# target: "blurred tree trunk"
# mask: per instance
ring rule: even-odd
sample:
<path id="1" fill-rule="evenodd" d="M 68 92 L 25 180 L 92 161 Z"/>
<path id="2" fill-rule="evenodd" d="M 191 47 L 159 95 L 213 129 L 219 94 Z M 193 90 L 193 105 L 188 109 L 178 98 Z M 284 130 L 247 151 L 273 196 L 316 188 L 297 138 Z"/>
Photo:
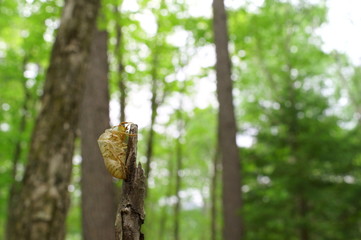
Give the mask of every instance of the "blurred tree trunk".
<path id="1" fill-rule="evenodd" d="M 166 92 L 165 94 L 164 90 L 160 96 L 160 86 L 161 86 L 158 72 L 159 70 L 159 62 L 161 45 L 164 40 L 164 34 L 160 33 L 160 29 L 162 25 L 161 21 L 158 16 L 157 23 L 157 31 L 154 40 L 152 50 L 152 59 L 151 82 L 151 95 L 152 93 L 151 102 L 151 120 L 148 138 L 147 141 L 146 157 L 145 172 L 147 182 L 150 175 L 151 167 L 151 163 L 153 156 L 153 145 L 155 132 L 154 131 L 154 125 L 156 121 L 157 115 L 157 111 L 159 107 L 164 101 Z M 165 5 L 165 1 L 161 0 L 160 5 L 160 9 L 164 9 Z M 146 196 L 148 193 L 148 184 L 146 184 Z"/>
<path id="2" fill-rule="evenodd" d="M 179 240 L 180 239 L 179 230 L 180 222 L 181 200 L 180 196 L 181 184 L 181 175 L 182 167 L 183 155 L 183 151 L 181 141 L 183 129 L 184 129 L 182 116 L 181 109 L 178 109 L 176 113 L 177 117 L 177 129 L 179 133 L 179 135 L 177 139 L 176 140 L 176 169 L 175 173 L 176 177 L 175 187 L 176 203 L 174 209 L 174 238 L 175 240 Z M 182 102 L 181 101 L 180 106 L 181 107 L 182 106 Z"/>
<path id="3" fill-rule="evenodd" d="M 217 238 L 218 233 L 217 218 L 217 190 L 220 165 L 219 156 L 220 155 L 219 148 L 219 144 L 217 140 L 216 146 L 215 153 L 214 151 L 213 167 L 213 171 L 211 179 L 211 188 L 210 186 L 211 199 L 211 240 L 216 240 Z"/>
<path id="4" fill-rule="evenodd" d="M 167 212 L 169 207 L 166 205 L 165 205 L 161 208 L 161 212 L 159 224 L 159 230 L 158 239 L 160 240 L 165 239 L 165 233 L 166 231 L 169 214 Z M 166 193 L 165 198 L 168 198 L 172 196 L 173 194 L 173 185 L 174 173 L 174 169 L 173 165 L 172 156 L 170 156 L 170 158 L 168 162 L 168 170 L 170 174 L 169 173 L 168 179 L 169 177 L 167 189 Z"/>
<path id="5" fill-rule="evenodd" d="M 88 240 L 92 240 L 105 239 L 110 240 L 115 239 L 115 230 L 114 226 L 116 209 L 115 194 L 111 175 L 106 171 L 103 161 L 97 142 L 98 137 L 109 127 L 109 103 L 108 80 L 107 41 L 107 32 L 95 30 L 91 49 L 89 65 L 86 72 L 85 89 L 79 125 L 81 133 L 82 165 L 82 178 L 81 182 L 82 196 L 82 217 L 83 239 Z"/>
<path id="6" fill-rule="evenodd" d="M 157 114 L 158 104 L 156 100 L 157 98 L 157 80 L 154 72 L 152 75 L 152 87 L 151 108 L 151 120 L 148 138 L 147 140 L 146 159 L 145 173 L 147 181 L 148 182 L 148 180 L 151 168 L 150 166 L 153 155 L 154 129 L 154 125 L 156 120 Z M 147 185 L 146 190 L 146 195 L 148 188 L 148 183 Z M 152 71 L 155 72 L 156 70 Z M 155 65 L 154 68 L 156 67 Z"/>
<path id="7" fill-rule="evenodd" d="M 286 65 L 287 69 L 285 78 L 286 84 L 286 94 L 283 109 L 288 115 L 285 119 L 288 129 L 287 137 L 288 135 L 287 143 L 291 151 L 290 153 L 290 157 L 295 162 L 294 167 L 295 167 L 293 175 L 297 174 L 296 190 L 293 194 L 295 199 L 295 210 L 298 215 L 298 219 L 297 229 L 300 240 L 310 240 L 309 213 L 309 200 L 307 196 L 307 190 L 310 186 L 309 181 L 309 166 L 307 158 L 302 157 L 299 140 L 300 130 L 300 126 L 298 118 L 299 112 L 297 106 L 300 101 L 299 91 L 295 88 L 296 82 L 295 78 L 292 77 L 292 69 L 294 69 L 291 53 L 291 45 L 292 31 L 288 31 L 285 37 L 284 44 L 284 48 L 286 56 Z"/>
<path id="8" fill-rule="evenodd" d="M 12 159 L 12 172 L 11 176 L 12 180 L 8 199 L 7 214 L 8 212 L 6 227 L 6 239 L 10 239 L 11 233 L 13 231 L 13 227 L 16 222 L 16 219 L 12 210 L 15 207 L 19 197 L 19 183 L 16 179 L 17 174 L 18 176 L 19 161 L 21 157 L 23 150 L 21 146 L 22 142 L 22 138 L 24 133 L 26 129 L 27 121 L 29 113 L 29 103 L 32 99 L 31 100 L 32 96 L 29 89 L 26 85 L 26 79 L 24 78 L 22 82 L 24 84 L 22 85 L 24 92 L 24 97 L 21 109 L 21 113 L 18 133 L 15 143 L 14 151 Z M 26 69 L 27 60 L 25 56 L 23 63 L 22 70 L 24 73 Z"/>
<path id="9" fill-rule="evenodd" d="M 225 240 L 241 239 L 242 229 L 241 215 L 240 213 L 242 205 L 241 194 L 241 171 L 239 151 L 236 142 L 236 133 L 237 133 L 234 110 L 232 92 L 231 67 L 228 49 L 228 42 L 227 21 L 225 9 L 223 0 L 214 0 L 213 4 L 215 45 L 216 49 L 216 65 L 217 87 L 217 93 L 219 105 L 219 138 L 220 150 L 223 168 L 223 209 L 224 225 L 223 234 Z"/>
<path id="10" fill-rule="evenodd" d="M 151 75 L 152 80 L 151 87 L 151 91 L 152 95 L 151 100 L 151 120 L 148 138 L 147 141 L 146 157 L 145 172 L 147 182 L 149 181 L 148 180 L 151 168 L 150 166 L 153 155 L 153 151 L 154 131 L 154 125 L 156 120 L 157 114 L 157 110 L 159 105 L 158 100 L 158 75 L 157 73 L 159 53 L 158 52 L 158 45 L 156 44 L 153 54 L 152 72 Z M 148 188 L 148 184 L 146 184 L 146 194 L 147 196 Z M 158 28 L 159 30 L 159 25 Z"/>
<path id="11" fill-rule="evenodd" d="M 50 64 L 47 72 L 42 101 L 42 107 L 33 132 L 27 165 L 20 192 L 18 205 L 12 209 L 16 217 L 16 222 L 9 236 L 9 240 L 50 240 L 54 239 L 60 240 L 65 238 L 65 221 L 69 203 L 68 187 L 70 182 L 72 166 L 72 159 L 80 106 L 82 98 L 83 86 L 83 72 L 89 52 L 90 41 L 95 24 L 100 3 L 100 0 L 66 0 L 60 25 L 51 55 Z"/>
<path id="12" fill-rule="evenodd" d="M 126 99 L 126 85 L 124 67 L 123 63 L 122 44 L 122 27 L 120 23 L 121 21 L 121 13 L 119 9 L 121 7 L 122 1 L 118 4 L 117 2 L 114 8 L 115 17 L 116 27 L 115 25 L 116 33 L 116 40 L 114 52 L 115 57 L 117 61 L 117 66 L 116 73 L 117 71 L 118 82 L 120 93 L 119 104 L 120 102 L 120 122 L 125 122 L 126 116 L 125 117 Z"/>

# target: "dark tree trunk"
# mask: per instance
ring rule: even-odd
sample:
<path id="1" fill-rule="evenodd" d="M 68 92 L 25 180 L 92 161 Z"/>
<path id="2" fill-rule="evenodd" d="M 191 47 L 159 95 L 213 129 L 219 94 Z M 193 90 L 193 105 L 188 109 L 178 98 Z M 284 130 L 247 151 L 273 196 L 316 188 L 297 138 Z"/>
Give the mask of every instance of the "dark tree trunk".
<path id="1" fill-rule="evenodd" d="M 117 212 L 115 226 L 116 240 L 144 240 L 144 236 L 141 232 L 141 227 L 144 222 L 145 216 L 144 209 L 145 187 L 145 176 L 140 162 L 137 167 L 136 161 L 137 149 L 137 140 L 138 126 L 135 124 L 131 124 L 129 133 L 132 135 L 129 138 L 126 162 L 127 176 L 123 183 L 120 203 Z"/>
<path id="2" fill-rule="evenodd" d="M 85 77 L 85 90 L 81 112 L 79 126 L 81 133 L 82 165 L 82 178 L 81 182 L 82 196 L 82 217 L 83 239 L 88 240 L 92 240 L 105 239 L 110 240 L 115 239 L 115 231 L 114 226 L 116 207 L 114 188 L 111 175 L 107 171 L 104 164 L 97 142 L 98 137 L 103 133 L 104 129 L 109 128 L 109 103 L 108 80 L 107 43 L 107 33 L 96 30 L 93 35 L 93 40 L 90 57 Z"/>
<path id="3" fill-rule="evenodd" d="M 223 0 L 213 0 L 214 30 L 216 53 L 216 62 L 217 92 L 219 107 L 219 132 L 220 136 L 219 140 L 221 157 L 223 168 L 223 205 L 224 227 L 223 234 L 225 240 L 241 239 L 242 229 L 241 215 L 240 213 L 242 204 L 241 197 L 241 171 L 239 150 L 236 144 L 236 126 L 232 92 L 231 67 L 228 49 L 228 42 L 227 21 L 225 9 Z"/>
<path id="4" fill-rule="evenodd" d="M 300 236 L 300 240 L 309 240 L 309 231 L 307 223 L 304 221 L 307 221 L 308 207 L 308 203 L 306 199 L 302 196 L 299 196 L 298 203 L 298 209 L 301 221 L 302 221 L 302 225 L 301 223 L 299 231 Z"/>
<path id="5" fill-rule="evenodd" d="M 65 238 L 65 221 L 69 203 L 68 187 L 70 182 L 74 144 L 83 90 L 83 72 L 89 52 L 89 48 L 93 30 L 95 25 L 100 2 L 99 0 L 66 0 L 58 33 L 52 51 L 49 68 L 47 72 L 41 111 L 37 119 L 32 138 L 27 165 L 20 192 L 19 205 L 11 211 L 15 211 L 16 223 L 15 230 L 9 236 L 9 240 L 50 240 L 54 239 L 60 240 Z"/>

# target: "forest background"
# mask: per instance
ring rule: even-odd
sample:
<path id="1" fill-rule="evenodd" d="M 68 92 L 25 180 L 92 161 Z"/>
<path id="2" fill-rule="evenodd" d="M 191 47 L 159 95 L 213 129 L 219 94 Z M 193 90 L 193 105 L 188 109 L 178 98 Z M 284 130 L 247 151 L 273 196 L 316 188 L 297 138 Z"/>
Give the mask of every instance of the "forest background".
<path id="1" fill-rule="evenodd" d="M 351 15 L 335 18 L 346 9 L 360 9 L 358 1 L 266 1 L 226 1 L 228 19 L 229 47 L 232 66 L 233 92 L 237 126 L 237 141 L 242 161 L 242 187 L 244 239 L 360 239 L 361 233 L 360 175 L 361 157 L 360 152 L 361 80 L 359 37 L 347 34 L 348 26 L 359 27 L 360 17 Z M 110 118 L 113 126 L 123 119 L 137 123 L 140 128 L 138 158 L 149 174 L 146 202 L 146 220 L 143 229 L 147 239 L 222 239 L 222 174 L 217 145 L 217 108 L 215 69 L 215 54 L 212 27 L 212 7 L 210 1 L 177 1 L 165 0 L 117 1 L 105 0 L 99 13 L 97 29 L 107 31 L 108 39 L 105 59 L 109 61 Z M 40 108 L 40 98 L 42 94 L 52 46 L 60 23 L 63 1 L 28 0 L 7 1 L 0 2 L 0 137 L 1 141 L 0 192 L 0 238 L 5 238 L 13 188 L 23 179 L 33 127 Z M 73 161 L 72 182 L 67 188 L 71 196 L 71 205 L 66 219 L 67 227 L 66 239 L 81 239 L 86 227 L 82 221 L 82 213 L 88 210 L 81 197 L 82 172 L 81 141 L 77 138 Z M 82 109 L 95 108 L 95 99 L 84 105 Z"/>

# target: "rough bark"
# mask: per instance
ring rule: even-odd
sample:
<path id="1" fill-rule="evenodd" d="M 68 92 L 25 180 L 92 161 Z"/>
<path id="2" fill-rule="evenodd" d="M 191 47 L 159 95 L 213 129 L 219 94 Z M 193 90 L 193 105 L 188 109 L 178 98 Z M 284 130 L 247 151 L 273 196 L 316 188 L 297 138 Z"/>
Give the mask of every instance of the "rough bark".
<path id="1" fill-rule="evenodd" d="M 115 226 L 116 240 L 143 240 L 145 236 L 141 232 L 141 226 L 144 222 L 145 216 L 144 209 L 145 187 L 145 176 L 141 164 L 136 165 L 137 143 L 138 126 L 135 124 L 131 124 L 130 131 L 131 136 L 129 136 L 128 148 L 126 162 L 127 176 L 123 183 L 120 203 L 117 212 Z"/>
<path id="2" fill-rule="evenodd" d="M 223 171 L 222 177 L 223 183 L 223 210 L 224 224 L 223 235 L 225 240 L 241 239 L 242 227 L 241 215 L 240 213 L 242 204 L 241 197 L 241 171 L 239 150 L 236 144 L 236 126 L 233 102 L 231 72 L 231 67 L 228 49 L 228 42 L 227 21 L 225 9 L 223 0 L 214 0 L 213 4 L 215 45 L 216 49 L 216 66 L 217 88 L 217 94 L 219 105 L 219 119 L 220 149 Z"/>
<path id="3" fill-rule="evenodd" d="M 33 132 L 27 165 L 21 188 L 19 203 L 13 210 L 17 219 L 15 231 L 11 233 L 10 240 L 50 240 L 54 239 L 60 240 L 65 238 L 65 221 L 69 203 L 68 187 L 70 182 L 74 144 L 83 89 L 83 79 L 82 75 L 89 52 L 90 41 L 95 24 L 100 2 L 99 0 L 67 0 L 64 7 L 60 25 L 51 55 L 50 64 L 46 76 L 41 110 Z"/>
<path id="4" fill-rule="evenodd" d="M 81 181 L 82 197 L 82 217 L 83 239 L 88 240 L 92 240 L 105 239 L 110 240 L 115 239 L 114 230 L 114 224 L 116 208 L 115 196 L 112 178 L 105 168 L 101 154 L 97 143 L 97 139 L 104 129 L 109 128 L 109 103 L 108 80 L 107 41 L 107 32 L 95 30 L 93 36 L 93 41 L 87 69 L 85 77 L 85 89 L 79 125 L 81 136 L 82 164 L 82 177 Z"/>

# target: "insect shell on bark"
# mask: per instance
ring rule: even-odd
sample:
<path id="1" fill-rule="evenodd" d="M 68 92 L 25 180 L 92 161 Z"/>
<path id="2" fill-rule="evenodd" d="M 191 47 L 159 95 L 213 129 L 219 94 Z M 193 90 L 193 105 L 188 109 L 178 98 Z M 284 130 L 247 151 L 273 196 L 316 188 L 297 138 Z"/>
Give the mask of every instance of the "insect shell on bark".
<path id="1" fill-rule="evenodd" d="M 101 153 L 103 157 L 106 168 L 111 175 L 116 178 L 121 179 L 126 179 L 127 173 L 126 164 L 127 142 L 127 138 L 129 135 L 129 123 L 125 122 L 106 130 L 98 139 L 98 143 Z"/>

